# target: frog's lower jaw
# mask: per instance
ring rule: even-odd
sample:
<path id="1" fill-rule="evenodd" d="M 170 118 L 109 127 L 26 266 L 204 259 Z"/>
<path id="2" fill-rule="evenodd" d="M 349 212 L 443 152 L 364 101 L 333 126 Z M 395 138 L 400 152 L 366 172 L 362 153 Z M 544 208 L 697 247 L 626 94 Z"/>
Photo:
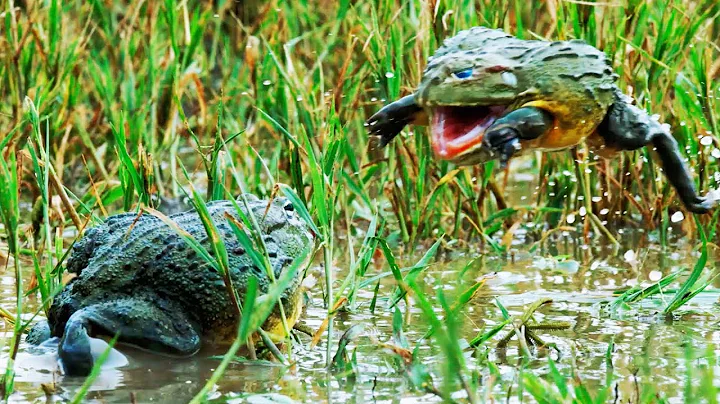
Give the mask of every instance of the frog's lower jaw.
<path id="1" fill-rule="evenodd" d="M 436 157 L 440 159 L 461 162 L 465 160 L 463 156 L 471 152 L 475 153 L 477 148 L 481 147 L 485 132 L 494 122 L 506 112 L 506 106 L 471 106 L 467 107 L 451 106 L 432 107 L 430 127 L 432 148 Z"/>
<path id="2" fill-rule="evenodd" d="M 299 320 L 303 311 L 303 294 L 300 289 L 298 289 L 288 297 L 290 304 L 284 305 L 285 317 L 288 330 L 289 332 Z M 275 313 L 268 318 L 263 326 L 263 329 L 274 343 L 282 342 L 288 335 L 283 324 L 282 320 L 279 316 L 279 310 L 275 310 Z"/>

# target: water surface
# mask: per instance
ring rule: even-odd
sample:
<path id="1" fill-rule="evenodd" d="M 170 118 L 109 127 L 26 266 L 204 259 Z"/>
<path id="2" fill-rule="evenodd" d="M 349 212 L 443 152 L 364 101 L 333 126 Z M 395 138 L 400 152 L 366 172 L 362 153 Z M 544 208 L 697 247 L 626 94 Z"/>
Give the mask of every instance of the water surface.
<path id="1" fill-rule="evenodd" d="M 554 303 L 540 310 L 539 319 L 570 322 L 571 329 L 540 333 L 543 340 L 557 344 L 558 351 L 537 351 L 527 367 L 538 375 L 548 374 L 547 355 L 551 355 L 566 376 L 573 366 L 591 391 L 604 384 L 608 370 L 614 371 L 616 390 L 622 401 L 633 400 L 642 381 L 651 381 L 660 395 L 679 402 L 686 379 L 686 342 L 695 348 L 693 366 L 703 365 L 706 345 L 720 343 L 718 320 L 718 294 L 714 288 L 702 293 L 671 318 L 656 314 L 672 296 L 658 296 L 634 305 L 632 310 L 610 313 L 606 309 L 617 291 L 639 284 L 649 284 L 676 270 L 695 266 L 699 253 L 674 229 L 669 249 L 660 247 L 655 233 L 628 229 L 620 236 L 620 247 L 594 242 L 586 246 L 580 234 L 568 233 L 529 252 L 532 243 L 518 234 L 512 256 L 484 255 L 472 251 L 441 253 L 420 280 L 431 300 L 439 287 L 452 299 L 482 278 L 489 278 L 479 293 L 463 313 L 461 335 L 466 341 L 502 320 L 495 298 L 513 314 L 521 314 L 526 306 L 541 297 L 551 297 Z M 358 372 L 354 380 L 338 377 L 325 370 L 325 341 L 309 350 L 310 337 L 300 334 L 292 352 L 293 366 L 288 368 L 276 364 L 239 362 L 231 364 L 213 393 L 213 402 L 259 402 L 284 399 L 302 402 L 367 402 L 388 403 L 441 401 L 436 396 L 412 389 L 390 352 L 379 347 L 373 340 L 391 341 L 393 312 L 386 301 L 395 288 L 391 276 L 383 280 L 375 313 L 369 311 L 374 285 L 360 291 L 353 309 L 336 316 L 334 350 L 339 336 L 355 323 L 365 325 L 365 332 L 350 345 L 357 353 Z M 146 402 L 168 403 L 187 402 L 200 390 L 219 363 L 222 348 L 206 349 L 190 359 L 166 358 L 122 347 L 130 362 L 126 367 L 104 369 L 92 387 L 87 402 L 109 403 Z M 47 397 L 58 402 L 70 400 L 84 380 L 60 376 L 51 354 L 32 355 L 23 341 L 17 365 L 16 390 L 10 402 L 46 402 Z M 519 360 L 517 345 L 512 342 L 506 350 L 495 350 L 496 337 L 474 355 L 468 350 L 468 365 L 477 368 L 483 380 L 483 387 L 503 403 L 510 390 L 509 402 L 515 402 Z M 311 303 L 302 322 L 316 330 L 325 318 L 320 281 L 310 293 Z M 411 346 L 423 336 L 429 325 L 415 304 L 411 306 L 405 331 Z M 7 310 L 15 308 L 14 277 L 10 270 L 0 274 L 0 304 Z M 421 344 L 420 354 L 433 372 L 440 369 L 433 364 L 442 360 L 442 353 L 432 340 Z M 0 328 L 3 348 L 1 364 L 6 362 L 12 326 L 2 321 Z M 502 377 L 490 383 L 487 360 L 499 367 Z M 413 265 L 423 251 L 398 258 L 403 266 Z M 344 279 L 348 266 L 338 259 L 336 279 Z M 611 340 L 615 345 L 609 370 L 605 358 Z M 371 267 L 368 277 L 388 270 L 387 266 Z M 34 311 L 38 303 L 35 298 L 26 299 L 27 311 Z M 714 268 L 714 253 L 708 265 Z M 441 374 L 435 373 L 439 387 Z M 409 309 L 401 302 L 403 312 Z M 519 184 L 518 191 L 528 186 Z"/>

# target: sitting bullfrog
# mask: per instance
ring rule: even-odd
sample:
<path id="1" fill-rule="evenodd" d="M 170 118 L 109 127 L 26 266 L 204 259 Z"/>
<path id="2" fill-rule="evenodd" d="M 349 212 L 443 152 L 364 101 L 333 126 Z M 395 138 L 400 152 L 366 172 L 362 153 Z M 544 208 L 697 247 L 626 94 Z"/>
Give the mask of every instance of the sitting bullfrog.
<path id="1" fill-rule="evenodd" d="M 75 245 L 67 264 L 67 270 L 77 274 L 54 299 L 48 313 L 48 320 L 36 324 L 25 339 L 32 344 L 38 344 L 51 337 L 61 337 L 58 352 L 65 373 L 69 375 L 88 375 L 93 365 L 90 337 L 103 336 L 112 337 L 119 331 L 118 342 L 132 345 L 151 352 L 182 357 L 194 355 L 200 348 L 201 342 L 220 343 L 232 342 L 236 334 L 238 316 L 222 275 L 214 270 L 178 233 L 157 217 L 146 213 L 139 217 L 134 213 L 124 213 L 107 218 L 103 224 L 89 229 Z M 305 248 L 314 244 L 314 235 L 286 198 L 276 198 L 270 203 L 247 193 L 248 205 L 259 223 L 276 281 Z M 259 296 L 267 292 L 271 282 L 265 270 L 257 267 L 238 241 L 226 215 L 231 216 L 242 223 L 232 201 L 214 201 L 207 204 L 207 208 L 226 247 L 233 286 L 242 304 L 250 276 L 256 277 Z M 303 269 L 302 265 L 280 297 L 289 328 L 294 326 L 302 311 L 302 292 L 301 288 Z M 169 216 L 177 225 L 195 238 L 212 255 L 212 249 L 200 217 L 194 209 Z M 276 305 L 263 326 L 273 340 L 278 341 L 286 336 L 280 315 L 280 306 Z M 247 216 L 245 205 L 239 198 L 237 204 Z"/>
<path id="2" fill-rule="evenodd" d="M 581 40 L 560 41 L 522 40 L 496 29 L 473 27 L 447 39 L 429 60 L 419 85 L 415 92 L 385 106 L 366 121 L 371 136 L 378 138 L 380 147 L 385 147 L 407 124 L 430 125 L 431 143 L 435 157 L 462 165 L 476 164 L 498 159 L 503 169 L 511 157 L 529 150 L 554 151 L 570 148 L 584 140 L 594 153 L 608 159 L 620 151 L 637 149 L 650 144 L 656 149 L 666 175 L 689 212 L 706 213 L 716 204 L 711 198 L 699 196 L 675 141 L 666 126 L 631 104 L 631 99 L 623 94 L 615 84 L 617 77 L 606 54 Z"/>

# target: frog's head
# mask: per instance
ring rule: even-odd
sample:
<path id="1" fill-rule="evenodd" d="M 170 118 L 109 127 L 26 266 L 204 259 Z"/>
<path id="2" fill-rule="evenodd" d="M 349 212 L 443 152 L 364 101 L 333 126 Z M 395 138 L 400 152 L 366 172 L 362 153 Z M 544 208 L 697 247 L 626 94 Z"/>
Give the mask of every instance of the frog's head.
<path id="1" fill-rule="evenodd" d="M 441 159 L 450 160 L 460 164 L 473 164 L 492 159 L 490 150 L 482 148 L 482 140 L 485 132 L 495 120 L 508 112 L 511 105 L 517 101 L 519 95 L 524 91 L 523 78 L 513 61 L 497 53 L 469 51 L 462 51 L 446 54 L 430 60 L 423 74 L 422 81 L 416 92 L 416 102 L 427 112 L 430 119 L 431 143 L 436 156 Z"/>
<path id="2" fill-rule="evenodd" d="M 306 221 L 299 216 L 290 200 L 284 197 L 274 197 L 270 203 L 266 200 L 262 200 L 252 194 L 244 194 L 265 238 L 270 237 L 272 242 L 278 246 L 280 254 L 286 257 L 294 257 L 299 256 L 303 249 L 314 242 L 315 236 Z M 238 197 L 238 205 L 245 211 L 241 197 Z"/>

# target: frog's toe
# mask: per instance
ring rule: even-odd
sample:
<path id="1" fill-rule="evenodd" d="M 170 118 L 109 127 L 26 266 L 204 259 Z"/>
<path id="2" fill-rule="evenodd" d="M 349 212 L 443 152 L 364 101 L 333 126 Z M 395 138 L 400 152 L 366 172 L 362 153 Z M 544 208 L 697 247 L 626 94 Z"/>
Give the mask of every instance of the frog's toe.
<path id="1" fill-rule="evenodd" d="M 426 124 L 427 117 L 422 113 L 422 109 L 415 102 L 414 93 L 400 99 L 385 106 L 368 118 L 365 124 L 371 136 L 379 138 L 379 147 L 384 147 L 398 135 L 407 124 Z"/>
<path id="2" fill-rule="evenodd" d="M 383 149 L 388 144 L 400 133 L 406 124 L 407 123 L 395 121 L 390 118 L 383 120 L 368 120 L 367 124 L 370 128 L 370 135 L 379 139 L 378 146 Z"/>
<path id="3" fill-rule="evenodd" d="M 391 142 L 402 130 L 406 125 L 410 123 L 411 119 L 402 115 L 398 116 L 383 108 L 367 120 L 365 124 L 368 128 L 370 136 L 375 137 L 379 139 L 379 147 L 382 148 Z"/>
<path id="4" fill-rule="evenodd" d="M 502 127 L 488 132 L 483 139 L 483 147 L 499 155 L 500 165 L 500 169 L 505 169 L 511 158 L 520 148 L 520 137 L 515 129 L 508 127 Z"/>
<path id="5" fill-rule="evenodd" d="M 520 150 L 520 143 L 519 139 L 515 138 L 510 140 L 503 145 L 500 151 L 500 163 L 501 169 L 505 169 L 509 161 L 512 157 L 516 153 Z"/>
<path id="6" fill-rule="evenodd" d="M 509 143 L 513 143 L 513 141 L 517 141 L 520 137 L 517 131 L 513 128 L 505 126 L 507 127 L 502 127 L 495 130 L 488 131 L 483 139 L 483 143 L 488 147 L 494 150 L 503 151 Z"/>
<path id="7" fill-rule="evenodd" d="M 43 342 L 51 338 L 51 330 L 49 324 L 47 320 L 41 320 L 34 324 L 30 329 L 25 339 L 26 343 L 33 345 L 39 345 Z"/>
<path id="8" fill-rule="evenodd" d="M 709 195 L 704 197 L 699 197 L 694 201 L 686 204 L 686 208 L 690 211 L 696 214 L 705 214 L 710 212 L 717 204 L 718 200 Z"/>

